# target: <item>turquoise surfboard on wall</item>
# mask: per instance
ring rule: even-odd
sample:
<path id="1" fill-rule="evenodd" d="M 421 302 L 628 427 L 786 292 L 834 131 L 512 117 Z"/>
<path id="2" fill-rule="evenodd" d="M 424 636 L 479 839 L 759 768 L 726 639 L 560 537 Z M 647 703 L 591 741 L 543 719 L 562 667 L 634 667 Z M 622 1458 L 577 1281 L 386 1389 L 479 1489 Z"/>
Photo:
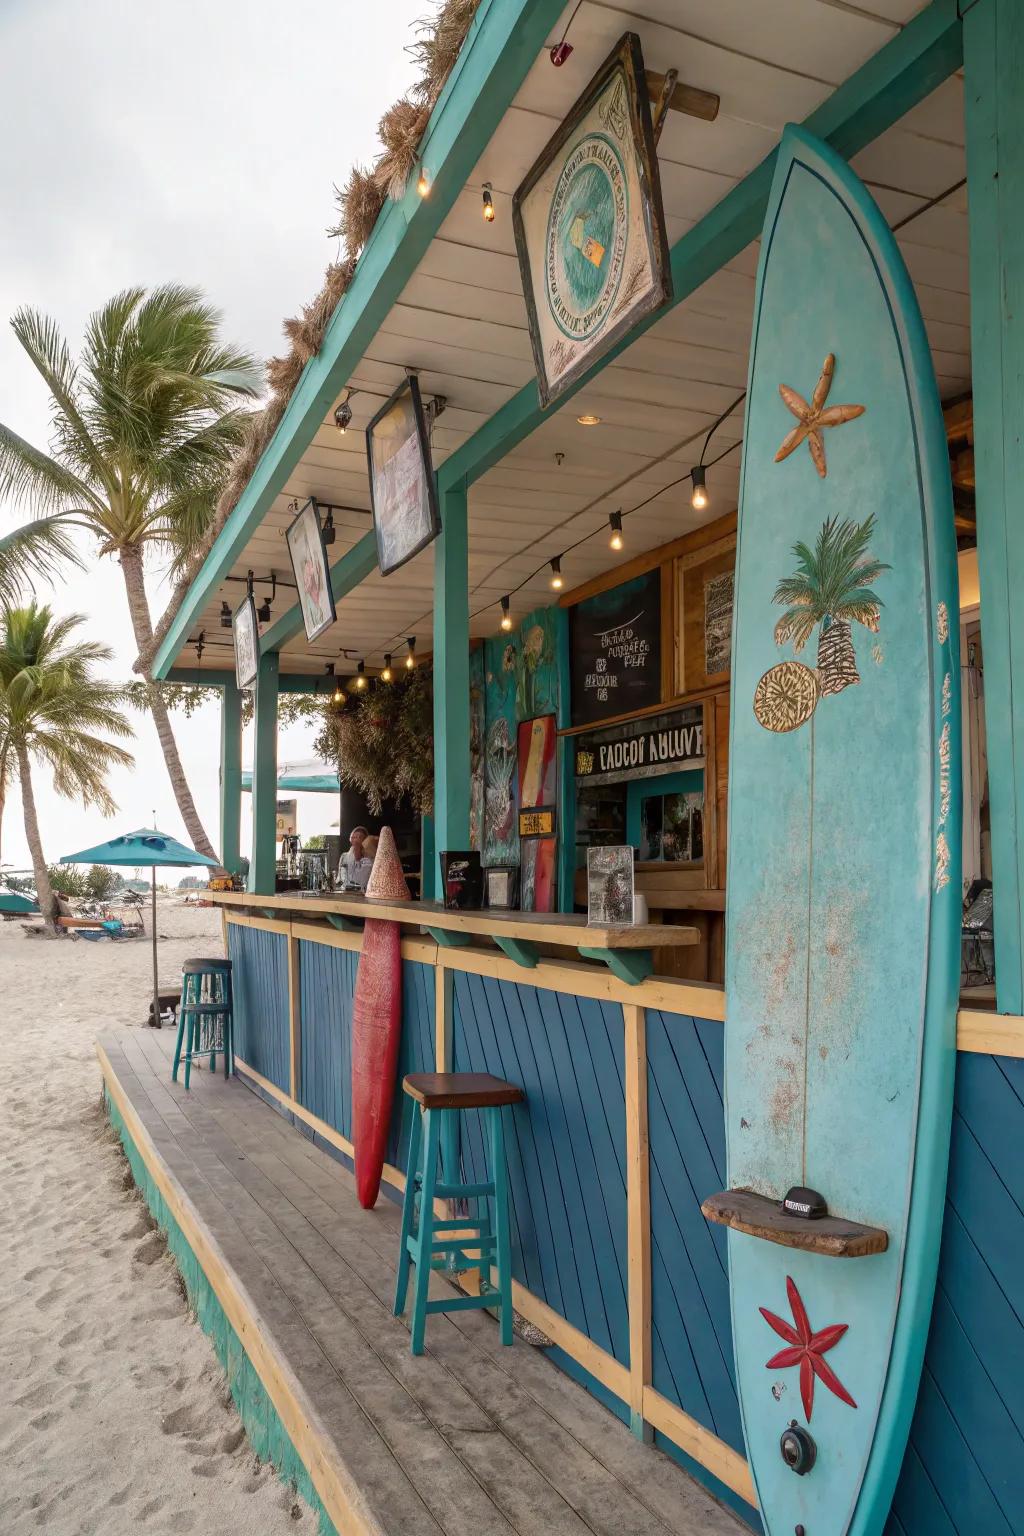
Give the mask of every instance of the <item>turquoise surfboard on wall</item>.
<path id="1" fill-rule="evenodd" d="M 739 516 L 732 685 L 726 981 L 726 1109 L 729 1190 L 705 1203 L 706 1214 L 727 1224 L 737 1381 L 748 1452 L 765 1530 L 774 1536 L 871 1536 L 882 1531 L 904 1452 L 924 1354 L 938 1261 L 953 1099 L 960 921 L 960 717 L 956 554 L 947 447 L 929 347 L 911 283 L 887 224 L 858 178 L 829 148 L 798 128 L 787 129 L 780 148 L 759 260 Z M 780 1201 L 795 1186 L 821 1194 L 829 1215 L 819 1220 L 780 1212 Z"/>

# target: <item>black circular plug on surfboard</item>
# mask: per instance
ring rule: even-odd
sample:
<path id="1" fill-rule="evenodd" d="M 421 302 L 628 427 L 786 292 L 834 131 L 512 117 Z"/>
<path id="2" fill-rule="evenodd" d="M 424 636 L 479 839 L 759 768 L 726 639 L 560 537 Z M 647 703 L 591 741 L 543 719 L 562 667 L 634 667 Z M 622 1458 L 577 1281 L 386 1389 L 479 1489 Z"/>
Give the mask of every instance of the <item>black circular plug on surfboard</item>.
<path id="1" fill-rule="evenodd" d="M 799 1476 L 803 1476 L 810 1472 L 815 1463 L 817 1451 L 816 1444 L 810 1432 L 793 1420 L 780 1436 L 780 1449 L 783 1460 L 789 1468 Z"/>

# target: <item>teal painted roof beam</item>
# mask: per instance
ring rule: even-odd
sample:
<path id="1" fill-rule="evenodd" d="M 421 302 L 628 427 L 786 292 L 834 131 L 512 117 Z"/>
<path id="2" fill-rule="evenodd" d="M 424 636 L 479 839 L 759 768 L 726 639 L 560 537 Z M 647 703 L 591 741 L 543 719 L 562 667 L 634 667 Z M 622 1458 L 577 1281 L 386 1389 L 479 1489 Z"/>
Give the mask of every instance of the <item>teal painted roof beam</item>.
<path id="1" fill-rule="evenodd" d="M 413 178 L 402 201 L 387 203 L 360 258 L 350 289 L 334 312 L 319 353 L 308 362 L 283 417 L 242 494 L 192 585 L 155 657 L 152 670 L 155 677 L 165 678 L 196 619 L 263 519 L 422 258 L 562 12 L 562 0 L 482 0 L 453 71 L 427 125 L 419 156 L 430 181 L 430 195 L 420 198 Z"/>
<path id="2" fill-rule="evenodd" d="M 961 66 L 963 55 L 962 26 L 955 0 L 935 0 L 807 117 L 803 126 L 825 140 L 847 159 L 878 137 Z M 777 154 L 776 149 L 688 232 L 671 250 L 673 305 L 681 302 L 761 234 Z M 472 484 L 522 441 L 546 418 L 539 404 L 536 382 L 530 381 L 439 467 L 438 484 L 442 490 L 464 478 Z M 646 320 L 560 399 L 564 402 L 587 385 L 608 363 L 662 317 L 664 309 Z"/>
<path id="3" fill-rule="evenodd" d="M 237 686 L 234 670 L 204 670 L 181 667 L 172 667 L 164 681 L 196 686 L 204 686 L 220 688 Z M 278 693 L 316 693 L 324 682 L 324 677 L 308 674 L 281 674 L 278 681 Z"/>

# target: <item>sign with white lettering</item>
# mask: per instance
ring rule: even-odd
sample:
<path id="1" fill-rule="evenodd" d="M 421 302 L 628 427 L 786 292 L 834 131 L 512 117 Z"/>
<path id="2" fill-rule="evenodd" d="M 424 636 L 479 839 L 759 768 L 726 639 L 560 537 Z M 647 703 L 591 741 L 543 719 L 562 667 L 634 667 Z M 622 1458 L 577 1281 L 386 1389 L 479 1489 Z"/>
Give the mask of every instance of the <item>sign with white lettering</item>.
<path id="1" fill-rule="evenodd" d="M 542 406 L 546 407 L 671 295 L 671 279 L 658 170 L 642 52 L 637 34 L 625 33 L 546 146 L 513 197 L 513 222 Z"/>
<path id="2" fill-rule="evenodd" d="M 585 733 L 574 738 L 574 761 L 576 781 L 596 784 L 655 777 L 670 772 L 699 767 L 704 765 L 703 708 L 697 705 L 686 709 L 626 722 L 598 731 Z"/>
<path id="3" fill-rule="evenodd" d="M 659 568 L 579 603 L 571 610 L 570 629 L 572 724 L 587 724 L 657 705 L 661 700 L 661 578 Z"/>

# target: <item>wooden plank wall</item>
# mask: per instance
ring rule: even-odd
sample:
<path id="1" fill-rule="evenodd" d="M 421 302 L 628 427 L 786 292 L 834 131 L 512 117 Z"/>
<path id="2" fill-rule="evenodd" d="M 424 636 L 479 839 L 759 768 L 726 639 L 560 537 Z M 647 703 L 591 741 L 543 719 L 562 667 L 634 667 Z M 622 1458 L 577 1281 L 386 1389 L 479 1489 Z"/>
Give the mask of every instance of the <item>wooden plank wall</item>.
<path id="1" fill-rule="evenodd" d="M 260 1074 L 285 1092 L 289 1092 L 290 1080 L 288 955 L 287 923 L 258 927 L 228 923 L 228 951 L 233 965 L 235 1051 Z"/>
<path id="2" fill-rule="evenodd" d="M 739 1451 L 745 1449 L 734 1379 L 725 1229 L 707 1222 L 700 1211 L 701 1200 L 726 1186 L 722 1088 L 724 1035 L 721 1024 L 649 1009 L 647 1013 L 648 1117 L 650 1155 L 652 1282 L 652 1357 L 654 1389 Z"/>
<path id="3" fill-rule="evenodd" d="M 405 959 L 402 963 L 403 984 L 402 999 L 402 1036 L 396 1083 L 395 1110 L 392 1116 L 387 1153 L 388 1162 L 404 1171 L 407 1167 L 410 1115 L 401 1084 L 405 1074 L 435 1071 L 436 1042 L 435 1029 L 435 967 Z"/>
<path id="4" fill-rule="evenodd" d="M 299 1103 L 351 1140 L 351 1015 L 359 953 L 299 939 L 300 1003 L 300 1058 Z"/>
<path id="5" fill-rule="evenodd" d="M 964 1053 L 959 1057 L 948 1190 L 937 1294 L 933 1310 L 925 1366 L 908 1448 L 886 1536 L 1015 1536 L 1024 1531 L 1024 1158 L 1024 1061 Z"/>
<path id="6" fill-rule="evenodd" d="M 455 975 L 454 1062 L 456 1071 L 488 1071 L 523 1086 L 529 1101 L 514 1108 L 507 1141 L 512 1219 L 513 1272 L 516 1279 L 623 1365 L 629 1362 L 623 1032 L 622 1007 L 489 978 Z M 466 1116 L 462 1144 L 463 1165 L 470 1180 L 483 1179 L 486 1162 L 478 1117 Z"/>

